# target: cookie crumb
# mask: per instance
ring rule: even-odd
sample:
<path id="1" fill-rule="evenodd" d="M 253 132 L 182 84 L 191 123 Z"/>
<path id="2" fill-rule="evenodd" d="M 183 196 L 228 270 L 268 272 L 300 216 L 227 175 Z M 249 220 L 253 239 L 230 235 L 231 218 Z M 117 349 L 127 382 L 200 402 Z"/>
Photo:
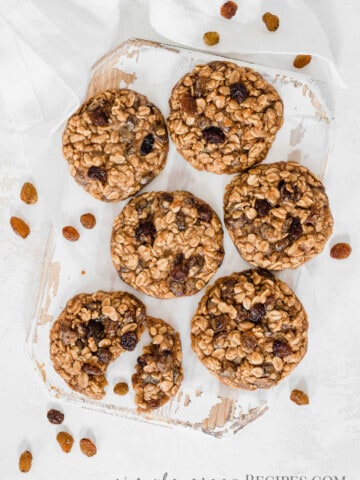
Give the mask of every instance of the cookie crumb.
<path id="1" fill-rule="evenodd" d="M 345 259 L 349 257 L 352 251 L 351 247 L 348 243 L 340 242 L 332 246 L 330 252 L 330 256 L 335 259 Z"/>
<path id="2" fill-rule="evenodd" d="M 28 451 L 24 451 L 20 456 L 19 463 L 19 468 L 20 472 L 25 473 L 29 472 L 30 468 L 31 470 L 32 462 L 32 457 L 33 459 L 31 452 L 27 450 Z"/>
<path id="3" fill-rule="evenodd" d="M 238 7 L 237 3 L 233 1 L 226 1 L 221 7 L 220 11 L 220 15 L 227 19 L 230 19 L 236 14 Z"/>
<path id="4" fill-rule="evenodd" d="M 74 227 L 70 226 L 64 226 L 62 230 L 62 234 L 66 240 L 75 242 L 76 241 L 80 238 L 80 234 L 79 233 Z"/>
<path id="5" fill-rule="evenodd" d="M 302 391 L 297 389 L 293 389 L 290 395 L 290 399 L 295 403 L 298 405 L 308 405 L 309 403 L 309 398 L 307 394 L 306 394 Z"/>
<path id="6" fill-rule="evenodd" d="M 50 409 L 47 413 L 47 417 L 49 422 L 57 425 L 62 423 L 64 419 L 64 414 L 60 411 L 56 409 Z"/>
<path id="7" fill-rule="evenodd" d="M 87 213 L 82 215 L 81 214 L 80 220 L 83 227 L 87 229 L 91 229 L 94 228 L 96 224 L 96 220 L 95 216 L 91 213 Z"/>
<path id="8" fill-rule="evenodd" d="M 56 438 L 60 446 L 64 453 L 68 453 L 71 451 L 74 441 L 72 435 L 66 432 L 62 431 L 57 434 Z"/>
<path id="9" fill-rule="evenodd" d="M 14 232 L 22 238 L 25 239 L 30 233 L 30 227 L 21 218 L 12 216 L 10 219 L 10 224 Z"/>
<path id="10" fill-rule="evenodd" d="M 90 457 L 94 456 L 97 452 L 97 450 L 96 446 L 91 440 L 87 438 L 84 438 L 80 440 L 80 448 L 82 453 L 87 456 Z"/>
<path id="11" fill-rule="evenodd" d="M 296 56 L 293 62 L 294 67 L 299 69 L 304 67 L 308 65 L 311 61 L 312 60 L 312 56 L 310 55 L 306 55 L 300 54 Z"/>
<path id="12" fill-rule="evenodd" d="M 277 30 L 279 27 L 280 22 L 279 21 L 279 17 L 269 12 L 266 12 L 262 17 L 262 19 L 266 26 L 268 30 L 272 32 Z"/>
<path id="13" fill-rule="evenodd" d="M 123 382 L 120 382 L 115 385 L 113 390 L 115 394 L 120 395 L 125 395 L 129 392 L 129 388 L 127 383 Z"/>
<path id="14" fill-rule="evenodd" d="M 220 37 L 218 33 L 216 32 L 206 32 L 203 36 L 203 40 L 206 45 L 209 46 L 213 46 L 219 43 Z"/>
<path id="15" fill-rule="evenodd" d="M 29 205 L 34 204 L 38 201 L 38 196 L 36 188 L 33 184 L 29 182 L 25 182 L 22 187 L 20 194 L 20 199 L 25 203 Z"/>

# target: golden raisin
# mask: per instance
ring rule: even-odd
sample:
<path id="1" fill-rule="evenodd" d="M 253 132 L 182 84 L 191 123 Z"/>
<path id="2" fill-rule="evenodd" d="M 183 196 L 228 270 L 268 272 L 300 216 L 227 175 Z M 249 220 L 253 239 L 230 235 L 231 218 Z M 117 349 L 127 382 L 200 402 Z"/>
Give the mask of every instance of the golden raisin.
<path id="1" fill-rule="evenodd" d="M 10 224 L 14 232 L 18 235 L 24 239 L 30 234 L 30 229 L 29 227 L 21 218 L 17 217 L 11 217 L 10 220 Z"/>
<path id="2" fill-rule="evenodd" d="M 85 275 L 86 273 L 83 269 L 81 272 L 81 275 Z"/>
<path id="3" fill-rule="evenodd" d="M 118 395 L 125 395 L 128 393 L 129 389 L 128 384 L 124 382 L 120 382 L 115 385 L 113 391 L 114 389 L 114 393 Z"/>
<path id="4" fill-rule="evenodd" d="M 21 190 L 20 195 L 21 200 L 27 204 L 34 204 L 37 202 L 38 198 L 37 190 L 33 184 L 29 182 L 25 182 L 27 183 L 24 183 Z"/>
<path id="5" fill-rule="evenodd" d="M 208 46 L 212 46 L 217 44 L 218 42 L 219 44 L 220 37 L 218 33 L 216 32 L 206 32 L 203 36 L 203 40 L 206 45 Z"/>
<path id="6" fill-rule="evenodd" d="M 93 456 L 97 453 L 97 449 L 96 446 L 91 440 L 87 438 L 84 438 L 80 440 L 80 446 L 81 452 L 85 455 L 89 457 Z"/>
<path id="7" fill-rule="evenodd" d="M 32 455 L 30 451 L 25 451 L 20 455 L 19 464 L 19 468 L 20 472 L 26 473 L 27 471 L 28 473 L 31 468 L 32 464 Z"/>
<path id="8" fill-rule="evenodd" d="M 79 239 L 80 235 L 79 233 L 74 227 L 70 226 L 66 226 L 62 229 L 62 233 L 64 237 L 64 238 L 70 241 L 76 241 Z"/>
<path id="9" fill-rule="evenodd" d="M 330 252 L 330 256 L 335 259 L 344 259 L 348 258 L 352 251 L 351 246 L 347 243 L 346 243 L 341 242 L 336 244 L 331 248 Z"/>
<path id="10" fill-rule="evenodd" d="M 299 69 L 304 67 L 310 63 L 312 59 L 312 56 L 310 55 L 302 55 L 302 54 L 296 56 L 293 62 L 294 67 L 299 68 Z"/>
<path id="11" fill-rule="evenodd" d="M 227 1 L 227 2 L 223 4 L 220 10 L 220 15 L 227 19 L 231 19 L 236 13 L 238 8 L 238 5 L 233 1 Z"/>
<path id="12" fill-rule="evenodd" d="M 68 453 L 71 451 L 74 441 L 73 436 L 66 432 L 59 432 L 56 438 L 63 452 Z"/>
<path id="13" fill-rule="evenodd" d="M 307 394 L 306 394 L 302 391 L 297 389 L 293 389 L 291 393 L 290 398 L 292 401 L 298 405 L 305 405 L 309 404 L 309 398 Z"/>
<path id="14" fill-rule="evenodd" d="M 95 216 L 91 213 L 88 213 L 81 215 L 80 220 L 84 228 L 90 229 L 94 228 L 96 224 L 96 221 Z"/>
<path id="15" fill-rule="evenodd" d="M 279 17 L 269 12 L 266 12 L 262 17 L 262 19 L 266 26 L 269 31 L 276 31 L 279 27 Z"/>

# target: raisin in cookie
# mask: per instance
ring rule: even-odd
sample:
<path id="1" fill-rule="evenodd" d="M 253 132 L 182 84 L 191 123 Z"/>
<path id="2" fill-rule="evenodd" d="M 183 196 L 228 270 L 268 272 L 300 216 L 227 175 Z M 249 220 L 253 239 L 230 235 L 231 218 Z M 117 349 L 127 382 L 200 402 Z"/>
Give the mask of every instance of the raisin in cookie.
<path id="1" fill-rule="evenodd" d="M 249 68 L 242 67 L 230 62 L 215 61 L 204 65 L 200 65 L 180 79 L 173 89 L 169 102 L 171 111 L 168 120 L 168 129 L 179 153 L 198 170 L 205 170 L 219 174 L 238 173 L 263 160 L 275 138 L 277 132 L 283 123 L 283 104 L 276 90 L 260 74 Z"/>
<path id="2" fill-rule="evenodd" d="M 120 277 L 127 283 L 140 292 L 159 298 L 171 298 L 185 296 L 194 294 L 204 287 L 221 264 L 224 256 L 223 243 L 223 231 L 219 218 L 208 204 L 187 191 L 175 191 L 173 192 L 156 192 L 144 193 L 131 199 L 114 222 L 111 243 L 111 252 L 113 263 Z"/>
<path id="3" fill-rule="evenodd" d="M 177 393 L 183 378 L 182 363 L 182 354 L 180 338 L 178 333 L 167 323 L 160 319 L 147 317 L 147 326 L 153 342 L 143 348 L 142 355 L 137 359 L 136 372 L 132 377 L 132 384 L 136 393 L 135 397 L 135 401 L 138 411 L 145 412 L 158 408 L 170 400 Z"/>
<path id="4" fill-rule="evenodd" d="M 287 268 L 296 268 L 320 253 L 332 232 L 333 220 L 325 190 L 320 180 L 305 167 L 293 162 L 279 162 L 257 166 L 238 176 L 227 186 L 224 199 L 225 224 L 235 245 L 243 259 L 256 266 L 272 270 L 281 270 Z"/>
<path id="5" fill-rule="evenodd" d="M 143 331 L 146 314 L 144 305 L 132 295 L 124 292 L 107 292 L 99 291 L 92 294 L 79 294 L 68 301 L 64 309 L 52 327 L 50 334 L 50 355 L 55 369 L 72 389 L 95 399 L 101 399 L 105 394 L 104 387 L 108 384 L 105 375 L 109 363 L 117 358 L 122 352 L 134 350 Z"/>
<path id="6" fill-rule="evenodd" d="M 275 385 L 295 368 L 306 353 L 308 324 L 306 312 L 300 302 L 290 288 L 266 270 L 248 270 L 218 279 L 213 286 L 209 287 L 205 295 L 201 300 L 195 315 L 192 320 L 191 330 L 192 348 L 208 370 L 222 382 L 228 386 L 252 390 L 259 388 L 268 388 Z"/>
<path id="7" fill-rule="evenodd" d="M 168 139 L 165 121 L 159 109 L 144 96 L 132 90 L 126 89 L 104 91 L 87 100 L 68 121 L 63 136 L 63 153 L 69 164 L 69 172 L 81 186 L 94 197 L 105 202 L 118 202 L 136 193 L 153 179 L 165 166 L 168 150 Z"/>

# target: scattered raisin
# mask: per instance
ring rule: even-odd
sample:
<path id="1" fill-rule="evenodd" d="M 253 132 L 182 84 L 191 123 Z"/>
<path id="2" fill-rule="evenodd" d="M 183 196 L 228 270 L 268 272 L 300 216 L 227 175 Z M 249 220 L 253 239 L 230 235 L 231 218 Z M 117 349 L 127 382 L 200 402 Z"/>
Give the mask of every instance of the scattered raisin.
<path id="1" fill-rule="evenodd" d="M 97 126 L 104 126 L 108 124 L 109 122 L 109 117 L 108 112 L 103 109 L 102 107 L 98 107 L 98 108 L 90 112 L 88 112 L 89 114 L 90 119 L 93 124 Z"/>
<path id="2" fill-rule="evenodd" d="M 176 257 L 174 261 L 174 265 L 169 274 L 171 280 L 175 282 L 181 283 L 185 283 L 188 275 L 189 273 L 189 268 L 188 264 L 184 260 L 184 255 L 181 253 L 176 256 Z"/>
<path id="3" fill-rule="evenodd" d="M 312 60 L 312 56 L 310 55 L 303 55 L 301 54 L 296 56 L 293 62 L 294 67 L 299 69 L 304 67 L 308 65 L 311 61 Z"/>
<path id="4" fill-rule="evenodd" d="M 90 229 L 94 228 L 96 224 L 96 221 L 95 216 L 91 213 L 88 213 L 81 215 L 80 220 L 84 228 Z"/>
<path id="5" fill-rule="evenodd" d="M 264 304 L 260 303 L 255 303 L 251 308 L 249 313 L 248 320 L 255 323 L 260 322 L 266 313 L 266 310 Z"/>
<path id="6" fill-rule="evenodd" d="M 273 13 L 267 12 L 262 16 L 262 19 L 266 26 L 269 31 L 276 31 L 279 27 L 279 17 L 276 15 L 271 14 Z"/>
<path id="7" fill-rule="evenodd" d="M 196 254 L 189 257 L 189 258 L 187 261 L 187 265 L 189 269 L 196 267 L 198 270 L 202 269 L 205 263 L 205 261 L 204 256 L 200 254 Z"/>
<path id="8" fill-rule="evenodd" d="M 291 348 L 288 344 L 288 343 L 282 340 L 274 340 L 273 345 L 273 351 L 274 355 L 283 358 L 292 354 L 293 353 Z"/>
<path id="9" fill-rule="evenodd" d="M 207 143 L 213 143 L 215 144 L 224 143 L 226 138 L 224 133 L 220 128 L 211 126 L 213 127 L 211 127 L 205 128 L 202 133 L 204 138 Z"/>
<path id="10" fill-rule="evenodd" d="M 64 419 L 64 414 L 58 410 L 56 409 L 50 409 L 47 413 L 47 417 L 49 422 L 57 425 L 62 423 Z"/>
<path id="11" fill-rule="evenodd" d="M 187 225 L 186 222 L 186 215 L 180 210 L 176 215 L 176 224 L 179 231 L 183 231 L 185 230 Z"/>
<path id="12" fill-rule="evenodd" d="M 152 151 L 155 140 L 153 134 L 149 133 L 149 134 L 144 137 L 146 138 L 144 138 L 140 148 L 140 152 L 142 155 L 146 155 L 150 153 Z"/>
<path id="13" fill-rule="evenodd" d="M 226 330 L 226 326 L 228 325 L 229 321 L 226 315 L 222 314 L 220 315 L 218 315 L 212 318 L 211 323 L 211 325 L 215 333 L 218 333 L 223 331 Z"/>
<path id="14" fill-rule="evenodd" d="M 255 208 L 257 212 L 258 217 L 260 218 L 265 216 L 268 214 L 272 207 L 270 203 L 265 199 L 256 199 L 255 204 Z"/>
<path id="15" fill-rule="evenodd" d="M 30 229 L 28 225 L 20 218 L 16 217 L 11 217 L 10 220 L 10 224 L 14 232 L 18 235 L 24 239 L 30 234 Z"/>
<path id="16" fill-rule="evenodd" d="M 92 337 L 95 341 L 99 341 L 104 338 L 104 326 L 102 322 L 94 319 L 91 319 L 87 324 L 85 328 L 85 333 L 87 338 L 88 338 Z"/>
<path id="17" fill-rule="evenodd" d="M 128 384 L 124 382 L 120 382 L 115 385 L 113 391 L 114 389 L 114 393 L 118 395 L 125 395 L 128 393 L 129 389 Z"/>
<path id="18" fill-rule="evenodd" d="M 351 246 L 347 243 L 337 243 L 331 248 L 330 252 L 330 256 L 335 259 L 344 259 L 348 258 L 352 251 Z"/>
<path id="19" fill-rule="evenodd" d="M 109 349 L 107 348 L 99 348 L 96 353 L 97 356 L 100 363 L 106 364 L 107 363 L 111 361 L 112 355 Z"/>
<path id="20" fill-rule="evenodd" d="M 120 339 L 120 343 L 123 349 L 129 351 L 133 351 L 135 348 L 138 342 L 137 336 L 135 332 L 131 331 L 130 331 L 123 334 Z"/>
<path id="21" fill-rule="evenodd" d="M 297 389 L 293 389 L 290 395 L 290 399 L 295 403 L 298 405 L 308 405 L 309 403 L 309 398 L 307 394 L 302 391 Z"/>
<path id="22" fill-rule="evenodd" d="M 239 103 L 241 103 L 249 97 L 249 95 L 248 91 L 246 87 L 243 83 L 239 82 L 237 82 L 230 85 L 230 97 L 235 100 Z"/>
<path id="23" fill-rule="evenodd" d="M 281 199 L 285 201 L 292 201 L 296 202 L 300 197 L 299 190 L 297 186 L 296 185 L 288 184 L 283 180 L 281 180 L 278 185 L 278 187 L 280 194 Z"/>
<path id="24" fill-rule="evenodd" d="M 30 451 L 26 450 L 27 451 L 22 452 L 19 459 L 19 468 L 20 472 L 25 473 L 29 472 L 31 468 L 32 464 L 32 455 Z"/>
<path id="25" fill-rule="evenodd" d="M 66 240 L 75 242 L 75 241 L 79 240 L 80 236 L 79 232 L 73 227 L 71 226 L 64 226 L 62 230 L 62 234 Z"/>
<path id="26" fill-rule="evenodd" d="M 87 374 L 90 375 L 98 376 L 103 374 L 103 373 L 100 368 L 95 365 L 90 364 L 88 363 L 84 363 L 82 367 L 82 371 Z"/>
<path id="27" fill-rule="evenodd" d="M 142 355 L 137 358 L 137 363 L 140 367 L 144 368 L 143 367 L 147 365 L 146 355 Z"/>
<path id="28" fill-rule="evenodd" d="M 203 39 L 204 43 L 208 46 L 212 46 L 215 45 L 219 43 L 220 37 L 218 33 L 216 32 L 207 32 L 203 35 Z"/>
<path id="29" fill-rule="evenodd" d="M 198 219 L 205 222 L 210 222 L 212 218 L 212 211 L 210 207 L 208 205 L 204 204 L 198 204 L 196 208 L 197 210 L 198 215 Z"/>
<path id="30" fill-rule="evenodd" d="M 178 281 L 170 281 L 169 284 L 169 288 L 172 293 L 176 296 L 179 297 L 184 295 L 186 290 L 185 284 L 177 282 Z"/>
<path id="31" fill-rule="evenodd" d="M 152 245 L 154 241 L 156 234 L 156 229 L 152 221 L 148 220 L 140 220 L 139 224 L 135 231 L 135 236 L 136 240 L 137 240 L 143 244 L 148 244 Z"/>
<path id="32" fill-rule="evenodd" d="M 91 166 L 88 170 L 87 175 L 90 179 L 102 182 L 104 184 L 106 183 L 107 179 L 107 173 L 105 169 L 97 166 Z"/>
<path id="33" fill-rule="evenodd" d="M 295 216 L 292 220 L 288 231 L 290 240 L 294 241 L 296 240 L 302 235 L 303 231 L 301 223 L 300 218 L 296 217 Z"/>
<path id="34" fill-rule="evenodd" d="M 252 333 L 246 332 L 241 335 L 241 344 L 242 348 L 246 351 L 253 351 L 255 348 L 257 344 L 257 342 L 256 338 Z"/>
<path id="35" fill-rule="evenodd" d="M 238 5 L 233 1 L 226 1 L 221 7 L 220 12 L 221 16 L 222 16 L 227 19 L 231 19 L 236 13 L 238 8 Z"/>
<path id="36" fill-rule="evenodd" d="M 29 204 L 34 204 L 38 201 L 38 196 L 36 188 L 32 183 L 28 182 L 27 182 L 23 184 L 20 194 L 20 199 L 25 203 L 31 205 Z"/>
<path id="37" fill-rule="evenodd" d="M 73 436 L 66 432 L 59 432 L 56 437 L 57 440 L 63 452 L 68 453 L 71 451 L 74 441 Z"/>
<path id="38" fill-rule="evenodd" d="M 197 107 L 195 98 L 188 94 L 186 94 L 182 96 L 181 101 L 182 110 L 186 113 L 193 115 L 197 112 Z"/>
<path id="39" fill-rule="evenodd" d="M 97 452 L 97 450 L 96 446 L 91 440 L 87 438 L 84 438 L 80 440 L 80 449 L 83 454 L 89 457 L 90 457 L 94 456 Z"/>

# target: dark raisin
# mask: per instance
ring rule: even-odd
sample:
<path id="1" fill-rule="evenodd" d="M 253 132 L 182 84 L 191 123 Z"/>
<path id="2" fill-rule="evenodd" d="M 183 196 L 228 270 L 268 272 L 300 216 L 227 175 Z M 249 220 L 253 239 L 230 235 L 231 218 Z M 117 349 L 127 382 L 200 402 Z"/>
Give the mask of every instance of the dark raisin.
<path id="1" fill-rule="evenodd" d="M 135 348 L 138 342 L 137 336 L 135 332 L 131 331 L 123 334 L 120 339 L 120 343 L 123 348 L 128 351 L 133 351 Z"/>
<path id="2" fill-rule="evenodd" d="M 272 363 L 270 362 L 265 362 L 267 363 L 263 364 L 263 368 L 265 376 L 268 376 L 272 374 L 275 370 L 275 369 Z"/>
<path id="3" fill-rule="evenodd" d="M 249 312 L 242 307 L 242 305 L 235 305 L 235 308 L 237 312 L 236 319 L 237 322 L 241 322 L 246 321 L 248 320 Z"/>
<path id="4" fill-rule="evenodd" d="M 185 230 L 187 225 L 186 222 L 186 216 L 182 211 L 178 211 L 176 215 L 176 224 L 178 228 L 179 231 L 183 231 Z"/>
<path id="5" fill-rule="evenodd" d="M 237 82 L 230 85 L 230 94 L 231 98 L 235 100 L 239 103 L 240 103 L 247 99 L 249 96 L 248 90 L 244 84 L 240 82 Z"/>
<path id="6" fill-rule="evenodd" d="M 106 111 L 101 107 L 100 107 L 95 110 L 90 112 L 89 111 L 89 116 L 93 124 L 97 126 L 104 126 L 108 124 L 109 122 L 109 115 L 107 111 Z"/>
<path id="7" fill-rule="evenodd" d="M 249 314 L 249 321 L 256 323 L 261 321 L 265 314 L 266 314 L 266 310 L 264 304 L 260 303 L 255 303 L 251 308 Z"/>
<path id="8" fill-rule="evenodd" d="M 77 336 L 76 332 L 72 329 L 64 326 L 63 325 L 60 331 L 60 338 L 62 342 L 66 345 L 74 344 L 76 342 Z"/>
<path id="9" fill-rule="evenodd" d="M 291 241 L 295 241 L 296 240 L 302 235 L 303 231 L 300 219 L 298 217 L 294 217 L 290 225 L 288 233 L 289 233 L 289 237 Z"/>
<path id="10" fill-rule="evenodd" d="M 154 241 L 156 234 L 156 229 L 152 221 L 146 220 L 141 220 L 138 226 L 135 231 L 135 236 L 136 240 L 137 240 L 143 244 L 148 244 L 152 245 Z"/>
<path id="11" fill-rule="evenodd" d="M 80 339 L 79 338 L 76 342 L 76 346 L 77 346 L 79 350 L 82 350 L 83 349 L 85 345 L 83 341 Z"/>
<path id="12" fill-rule="evenodd" d="M 257 344 L 257 341 L 255 336 L 251 333 L 246 332 L 241 335 L 241 345 L 244 350 L 249 351 L 253 351 L 255 348 Z"/>
<path id="13" fill-rule="evenodd" d="M 265 302 L 265 306 L 266 310 L 269 310 L 273 308 L 275 304 L 275 297 L 273 295 L 269 295 Z"/>
<path id="14" fill-rule="evenodd" d="M 62 423 L 64 419 L 64 414 L 58 410 L 54 409 L 50 409 L 47 413 L 47 417 L 50 423 L 55 424 L 57 425 Z"/>
<path id="15" fill-rule="evenodd" d="M 171 203 L 173 200 L 173 195 L 169 194 L 171 193 L 165 192 L 162 195 L 162 200 L 165 202 Z"/>
<path id="16" fill-rule="evenodd" d="M 177 254 L 174 260 L 174 265 L 178 265 L 183 263 L 184 261 L 184 254 L 182 253 L 178 253 L 180 254 Z"/>
<path id="17" fill-rule="evenodd" d="M 274 355 L 283 358 L 292 354 L 293 353 L 291 348 L 287 342 L 280 340 L 275 340 L 273 343 L 273 351 Z"/>
<path id="18" fill-rule="evenodd" d="M 273 246 L 276 252 L 280 252 L 284 250 L 288 245 L 289 247 L 289 238 L 286 237 L 276 242 Z"/>
<path id="19" fill-rule="evenodd" d="M 97 376 L 102 375 L 103 372 L 102 372 L 100 368 L 95 365 L 85 363 L 82 368 L 82 370 L 85 374 Z"/>
<path id="20" fill-rule="evenodd" d="M 142 355 L 137 358 L 137 363 L 140 367 L 144 368 L 147 364 L 146 356 L 144 355 Z"/>
<path id="21" fill-rule="evenodd" d="M 205 261 L 204 256 L 200 254 L 196 254 L 189 257 L 189 258 L 187 261 L 187 265 L 189 269 L 196 267 L 198 271 L 199 270 L 202 269 L 205 263 Z"/>
<path id="22" fill-rule="evenodd" d="M 280 194 L 282 200 L 287 201 L 292 201 L 296 202 L 300 197 L 301 196 L 298 188 L 296 185 L 288 184 L 283 180 L 281 180 L 278 185 L 278 187 Z"/>
<path id="23" fill-rule="evenodd" d="M 182 96 L 181 101 L 182 110 L 186 113 L 193 115 L 197 112 L 197 107 L 195 98 L 188 94 L 186 94 Z"/>
<path id="24" fill-rule="evenodd" d="M 224 143 L 226 138 L 224 133 L 220 128 L 211 126 L 212 127 L 205 128 L 202 133 L 204 138 L 207 143 L 211 143 L 216 144 Z"/>
<path id="25" fill-rule="evenodd" d="M 142 155 L 146 155 L 150 153 L 152 151 L 155 140 L 153 134 L 149 133 L 149 134 L 144 137 L 146 138 L 144 138 L 140 148 L 140 151 Z"/>
<path id="26" fill-rule="evenodd" d="M 222 288 L 221 289 L 221 295 L 222 299 L 226 300 L 232 298 L 234 294 L 234 287 L 237 283 L 237 280 L 233 278 L 226 280 L 223 284 Z"/>
<path id="27" fill-rule="evenodd" d="M 186 290 L 186 288 L 185 284 L 174 281 L 170 281 L 169 284 L 169 288 L 172 293 L 176 296 L 179 297 L 184 295 Z"/>
<path id="28" fill-rule="evenodd" d="M 99 361 L 102 363 L 109 363 L 112 357 L 110 350 L 107 348 L 99 348 L 96 353 L 97 356 Z"/>
<path id="29" fill-rule="evenodd" d="M 187 264 L 185 263 L 178 263 L 180 264 L 175 264 L 171 271 L 170 272 L 170 279 L 175 282 L 181 283 L 185 283 L 187 279 L 187 277 L 189 273 L 189 268 Z"/>
<path id="30" fill-rule="evenodd" d="M 228 325 L 229 321 L 226 315 L 222 314 L 221 315 L 215 316 L 211 319 L 211 325 L 215 333 L 218 333 L 223 331 L 226 330 L 226 326 Z"/>
<path id="31" fill-rule="evenodd" d="M 202 221 L 206 222 L 210 222 L 212 218 L 212 211 L 210 207 L 208 205 L 204 204 L 198 204 L 196 208 L 197 208 L 198 218 L 199 219 Z"/>
<path id="32" fill-rule="evenodd" d="M 101 340 L 104 336 L 104 327 L 103 322 L 92 319 L 87 324 L 85 328 L 85 333 L 86 337 L 90 338 L 91 337 L 96 341 L 97 341 Z"/>
<path id="33" fill-rule="evenodd" d="M 105 169 L 100 167 L 94 166 L 93 166 L 88 169 L 87 175 L 90 179 L 102 182 L 104 184 L 106 183 L 107 179 L 107 173 Z"/>
<path id="34" fill-rule="evenodd" d="M 265 216 L 268 214 L 272 207 L 270 203 L 265 199 L 256 199 L 255 204 L 255 208 L 257 212 L 258 217 L 260 217 L 260 218 Z"/>

